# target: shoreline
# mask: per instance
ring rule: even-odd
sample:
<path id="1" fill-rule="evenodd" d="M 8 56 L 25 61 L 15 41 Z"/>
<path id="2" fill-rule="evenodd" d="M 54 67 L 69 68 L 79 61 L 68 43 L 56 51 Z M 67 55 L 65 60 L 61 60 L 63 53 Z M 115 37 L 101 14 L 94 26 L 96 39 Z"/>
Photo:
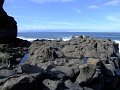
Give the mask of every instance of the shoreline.
<path id="1" fill-rule="evenodd" d="M 18 36 L 18 38 L 32 42 L 36 40 L 43 40 L 41 39 L 50 40 L 60 40 L 60 39 L 64 41 L 68 41 L 73 37 L 79 37 L 77 36 L 73 36 L 65 37 L 55 38 L 57 39 L 51 38 L 53 39 L 47 38 L 29 38 L 21 36 Z M 120 40 L 114 40 L 110 39 L 113 41 L 114 41 L 119 44 L 119 53 L 120 51 Z M 91 38 L 101 39 L 103 40 L 108 38 L 101 38 L 97 37 L 93 37 Z M 85 36 L 86 38 L 86 35 L 79 35 L 81 36 Z M 89 35 L 88 37 L 90 37 Z"/>
<path id="2" fill-rule="evenodd" d="M 5 67 L 0 69 L 0 84 L 1 82 L 0 89 L 3 90 L 31 90 L 31 88 L 33 88 L 37 90 L 44 90 L 47 88 L 50 90 L 63 90 L 67 89 L 74 90 L 79 90 L 83 89 L 88 90 L 88 89 L 95 90 L 113 90 L 113 88 L 120 90 L 119 89 L 120 77 L 119 73 L 120 69 L 120 64 L 119 66 L 120 59 L 118 48 L 118 44 L 113 41 L 109 39 L 104 39 L 106 40 L 94 38 L 82 35 L 83 36 L 73 37 L 70 40 L 64 41 L 62 39 L 56 40 L 46 40 L 44 39 L 40 40 L 36 40 L 32 42 L 25 40 L 20 39 L 18 45 L 14 47 L 14 43 L 6 44 L 0 44 L 0 51 L 1 55 L 0 56 L 3 61 L 0 65 L 5 65 L 3 66 Z M 23 56 L 29 53 L 30 54 L 24 57 L 22 62 L 21 59 Z M 6 63 L 5 64 L 6 61 L 4 60 L 11 60 Z M 2 51 L 2 46 L 3 48 L 5 52 Z M 15 63 L 16 61 L 22 63 Z M 30 47 L 28 45 L 29 43 Z"/>

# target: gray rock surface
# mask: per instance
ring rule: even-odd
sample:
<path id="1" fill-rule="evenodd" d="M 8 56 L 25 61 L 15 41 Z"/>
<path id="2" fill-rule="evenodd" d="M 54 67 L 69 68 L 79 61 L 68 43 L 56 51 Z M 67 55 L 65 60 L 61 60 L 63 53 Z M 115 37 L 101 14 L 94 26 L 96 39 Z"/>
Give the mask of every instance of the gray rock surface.
<path id="1" fill-rule="evenodd" d="M 102 40 L 89 37 L 84 37 L 84 38 L 80 36 L 81 37 L 73 38 L 69 41 L 55 40 L 37 40 L 33 41 L 28 51 L 28 45 L 29 47 L 30 43 L 26 41 L 17 39 L 19 40 L 16 43 L 0 44 L 0 90 L 53 90 L 115 90 L 120 90 L 120 85 L 119 87 L 120 80 L 120 76 L 119 72 L 120 66 L 120 59 L 118 49 L 118 44 L 112 41 L 108 40 Z M 20 61 L 19 58 L 23 57 L 25 53 L 29 53 L 28 57 L 26 61 L 21 63 L 15 63 Z"/>
<path id="2" fill-rule="evenodd" d="M 117 74 L 116 70 L 119 68 L 120 68 L 120 59 L 118 49 L 118 44 L 110 40 L 95 39 L 95 38 L 88 37 L 84 37 L 84 38 L 82 36 L 75 38 L 75 37 L 68 41 L 56 40 L 37 40 L 33 42 L 32 43 L 29 50 L 30 50 L 30 55 L 28 59 L 25 63 L 33 65 L 36 65 L 41 68 L 45 70 L 46 78 L 48 78 L 54 80 L 62 80 L 62 81 L 64 84 L 67 79 L 71 80 L 71 85 L 73 84 L 74 87 L 74 84 L 78 82 L 80 87 L 77 88 L 83 88 L 86 90 L 113 90 L 114 87 L 117 90 L 119 90 L 119 84 L 118 86 L 119 77 Z M 109 86 L 109 85 L 111 85 L 110 89 Z M 68 87 L 68 88 L 72 88 L 73 87 Z"/>
<path id="3" fill-rule="evenodd" d="M 16 43 L 0 44 L 0 69 L 3 68 L 11 68 L 18 64 L 19 64 L 20 61 L 23 56 L 28 52 L 28 48 L 30 44 L 30 42 L 29 41 L 25 41 L 20 39 L 15 39 L 17 40 Z M 25 45 L 27 46 L 24 46 Z"/>
<path id="4" fill-rule="evenodd" d="M 54 80 L 46 79 L 43 81 L 43 85 L 44 85 L 42 90 L 64 90 L 62 82 L 58 80 Z"/>

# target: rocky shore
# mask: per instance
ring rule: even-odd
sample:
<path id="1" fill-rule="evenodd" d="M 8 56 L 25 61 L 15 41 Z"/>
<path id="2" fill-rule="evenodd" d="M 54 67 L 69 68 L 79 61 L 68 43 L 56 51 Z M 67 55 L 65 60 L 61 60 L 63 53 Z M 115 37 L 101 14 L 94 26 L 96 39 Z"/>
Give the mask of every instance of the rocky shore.
<path id="1" fill-rule="evenodd" d="M 120 66 L 120 61 L 118 44 L 110 40 L 95 39 L 95 38 L 79 36 L 80 37 L 74 37 L 70 40 L 68 41 L 56 40 L 36 40 L 31 43 L 31 45 L 26 41 L 24 41 L 24 43 L 21 43 L 17 46 L 12 43 L 10 44 L 0 44 L 0 76 L 0 90 L 33 90 L 31 89 L 38 90 L 120 90 L 120 85 L 119 87 L 120 79 L 120 74 L 119 70 Z M 26 62 L 19 63 L 21 59 L 26 53 L 30 53 L 29 54 L 26 58 Z M 25 47 L 25 42 L 27 42 L 27 46 Z"/>
<path id="2" fill-rule="evenodd" d="M 62 39 L 58 40 L 36 40 L 32 42 L 31 42 L 17 38 L 17 24 L 13 17 L 6 15 L 8 14 L 4 11 L 3 6 L 4 0 L 1 0 L 0 3 L 0 90 L 120 90 L 120 64 L 119 45 L 113 41 L 109 40 L 106 40 L 98 39 L 87 36 L 72 37 L 69 41 L 63 41 Z"/>

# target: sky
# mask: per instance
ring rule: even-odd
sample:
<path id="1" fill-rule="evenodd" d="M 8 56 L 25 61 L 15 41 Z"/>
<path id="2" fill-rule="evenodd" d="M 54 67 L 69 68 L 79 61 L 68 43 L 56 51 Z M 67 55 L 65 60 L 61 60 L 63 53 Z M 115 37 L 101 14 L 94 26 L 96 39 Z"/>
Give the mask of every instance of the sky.
<path id="1" fill-rule="evenodd" d="M 50 31 L 48 30 L 55 31 L 62 31 L 81 32 L 120 32 L 120 0 L 5 0 L 4 7 L 5 10 L 8 14 L 9 15 L 14 17 L 17 22 L 19 32 L 26 31 Z"/>

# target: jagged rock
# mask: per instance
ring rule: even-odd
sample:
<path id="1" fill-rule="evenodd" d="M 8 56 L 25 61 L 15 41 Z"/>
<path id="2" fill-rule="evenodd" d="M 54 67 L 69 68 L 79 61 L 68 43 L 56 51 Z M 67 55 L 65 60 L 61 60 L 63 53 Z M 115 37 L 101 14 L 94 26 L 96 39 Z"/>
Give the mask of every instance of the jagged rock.
<path id="1" fill-rule="evenodd" d="M 22 66 L 21 64 L 22 73 L 27 73 L 31 74 L 32 73 L 37 73 L 42 72 L 44 71 L 40 68 L 36 66 L 34 66 L 27 64 L 23 64 Z"/>
<path id="2" fill-rule="evenodd" d="M 82 88 L 78 83 L 74 83 L 70 80 L 69 79 L 64 82 L 65 86 L 65 89 L 63 90 L 83 90 L 83 86 Z"/>
<path id="3" fill-rule="evenodd" d="M 29 42 L 17 39 L 15 43 L 4 44 L 0 44 L 0 66 L 3 68 L 0 68 L 0 90 L 33 90 L 31 89 L 40 90 L 114 90 L 112 89 L 118 90 L 120 89 L 119 85 L 120 81 L 120 76 L 119 72 L 120 64 L 120 58 L 118 52 L 118 44 L 112 41 L 108 40 L 103 40 L 87 37 L 83 37 L 79 36 L 81 37 L 74 37 L 70 40 L 68 41 L 56 40 L 37 40 L 31 43 L 33 44 L 29 47 L 29 53 L 28 51 L 28 47 L 30 44 Z M 28 54 L 27 59 L 28 60 L 20 63 L 17 63 L 17 66 L 12 63 L 19 62 L 19 60 L 18 59 L 22 57 L 26 52 Z M 16 67 L 8 68 L 3 67 L 9 64 Z"/>
<path id="4" fill-rule="evenodd" d="M 33 65 L 36 65 L 44 69 L 46 73 L 46 77 L 53 80 L 61 80 L 63 81 L 69 79 L 71 80 L 73 84 L 76 82 L 80 84 L 85 90 L 90 90 L 88 89 L 95 90 L 105 90 L 110 89 L 109 86 L 114 87 L 114 86 L 118 87 L 118 82 L 117 70 L 116 69 L 120 67 L 120 59 L 118 49 L 118 44 L 110 40 L 102 40 L 83 36 L 85 37 L 79 37 L 75 38 L 75 37 L 68 41 L 56 40 L 38 40 L 34 41 L 30 47 L 30 55 L 28 59 L 25 63 Z M 112 83 L 113 80 L 115 84 Z"/>
<path id="5" fill-rule="evenodd" d="M 95 65 L 90 64 L 86 65 L 88 64 L 84 65 L 82 65 L 78 68 L 80 68 L 80 73 L 76 80 L 79 84 L 84 84 L 91 80 L 93 76 L 95 73 L 95 69 L 96 69 Z"/>
<path id="6" fill-rule="evenodd" d="M 2 44 L 0 44 L 0 68 L 3 68 L 8 67 L 6 68 L 11 67 L 12 67 L 18 64 L 19 64 L 19 63 L 21 59 L 28 51 L 28 47 L 30 46 L 30 42 L 29 41 L 25 41 L 20 39 L 16 39 L 16 43 Z M 22 43 L 24 42 L 24 43 L 22 46 L 21 43 Z M 24 46 L 25 45 L 27 46 Z"/>
<path id="7" fill-rule="evenodd" d="M 7 14 L 4 10 L 3 8 L 4 0 L 0 0 L 0 43 L 7 43 L 12 41 L 16 39 L 17 35 L 17 23 L 14 19 L 13 17 L 7 15 Z"/>
<path id="8" fill-rule="evenodd" d="M 83 87 L 85 88 L 82 90 L 95 90 L 95 89 L 87 87 Z"/>
<path id="9" fill-rule="evenodd" d="M 43 74 L 39 72 L 39 73 L 32 74 L 28 75 L 24 75 L 13 77 L 9 79 L 5 82 L 4 83 L 1 90 L 34 90 L 32 89 L 38 90 L 42 87 L 38 86 L 42 84 L 43 77 L 42 79 L 43 75 Z"/>
<path id="10" fill-rule="evenodd" d="M 54 80 L 46 79 L 43 81 L 44 86 L 42 90 L 64 90 L 62 82 L 58 80 Z"/>
<path id="11" fill-rule="evenodd" d="M 11 76 L 15 74 L 16 73 L 12 70 L 2 69 L 4 70 L 0 70 L 0 79 L 3 79 L 7 77 Z"/>
<path id="12" fill-rule="evenodd" d="M 75 75 L 75 74 L 73 69 L 68 67 L 59 66 L 49 69 L 47 73 L 49 78 L 54 78 L 57 77 L 55 78 L 66 79 L 68 78 L 73 79 Z"/>

